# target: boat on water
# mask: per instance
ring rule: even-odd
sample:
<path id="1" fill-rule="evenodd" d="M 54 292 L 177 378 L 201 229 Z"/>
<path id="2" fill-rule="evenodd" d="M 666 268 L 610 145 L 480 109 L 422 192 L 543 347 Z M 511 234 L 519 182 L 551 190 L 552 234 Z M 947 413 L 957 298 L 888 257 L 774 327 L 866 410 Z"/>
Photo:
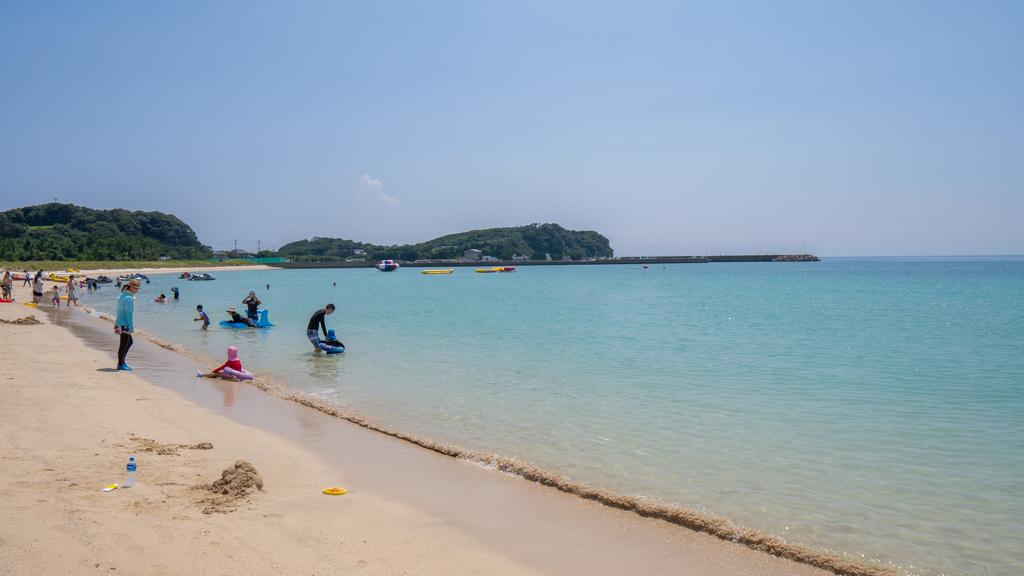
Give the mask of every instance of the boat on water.
<path id="1" fill-rule="evenodd" d="M 493 266 L 495 267 L 479 268 L 475 269 L 475 272 L 480 273 L 502 273 L 515 272 L 516 268 L 512 266 Z"/>
<path id="2" fill-rule="evenodd" d="M 421 271 L 422 274 L 429 275 L 445 275 L 454 273 L 454 269 L 433 269 L 425 270 Z"/>
<path id="3" fill-rule="evenodd" d="M 388 259 L 390 260 L 382 260 L 375 266 L 379 271 L 386 272 L 392 272 L 397 270 L 400 266 L 396 261 Z"/>
<path id="4" fill-rule="evenodd" d="M 140 273 L 136 273 L 132 274 L 127 274 L 119 276 L 118 280 L 122 282 L 130 281 L 134 279 L 139 280 L 149 281 L 149 277 L 144 274 Z"/>
<path id="5" fill-rule="evenodd" d="M 104 283 L 104 284 L 113 282 L 113 281 L 110 277 L 103 275 L 99 275 L 95 280 L 95 282 L 100 283 Z"/>
<path id="6" fill-rule="evenodd" d="M 187 280 L 194 281 L 211 281 L 216 279 L 214 276 L 208 273 L 202 273 L 198 274 L 190 274 Z"/>

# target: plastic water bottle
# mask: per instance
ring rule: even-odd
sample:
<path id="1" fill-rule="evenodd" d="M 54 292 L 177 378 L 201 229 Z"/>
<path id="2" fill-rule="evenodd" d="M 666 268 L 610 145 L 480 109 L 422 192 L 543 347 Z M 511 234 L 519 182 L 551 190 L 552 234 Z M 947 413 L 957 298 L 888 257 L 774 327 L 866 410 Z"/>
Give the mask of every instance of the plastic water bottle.
<path id="1" fill-rule="evenodd" d="M 126 477 L 123 488 L 128 488 L 133 487 L 136 483 L 136 477 L 137 467 L 135 457 L 131 456 L 129 459 L 126 469 Z"/>

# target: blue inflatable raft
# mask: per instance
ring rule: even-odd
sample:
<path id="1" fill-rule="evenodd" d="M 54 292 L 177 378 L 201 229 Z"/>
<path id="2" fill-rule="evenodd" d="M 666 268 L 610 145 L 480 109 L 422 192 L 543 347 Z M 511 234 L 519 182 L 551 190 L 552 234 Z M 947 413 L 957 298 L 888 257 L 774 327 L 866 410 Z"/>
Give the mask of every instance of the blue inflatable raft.
<path id="1" fill-rule="evenodd" d="M 337 340 L 333 329 L 328 329 L 328 339 L 317 339 L 317 347 L 328 354 L 337 354 L 342 353 L 346 350 L 344 344 Z"/>
<path id="2" fill-rule="evenodd" d="M 274 325 L 268 320 L 268 309 L 259 310 L 259 318 L 256 322 L 256 328 L 261 328 L 270 327 Z M 245 323 L 223 320 L 218 323 L 222 327 L 236 329 L 242 329 L 248 328 L 252 327 Z"/>

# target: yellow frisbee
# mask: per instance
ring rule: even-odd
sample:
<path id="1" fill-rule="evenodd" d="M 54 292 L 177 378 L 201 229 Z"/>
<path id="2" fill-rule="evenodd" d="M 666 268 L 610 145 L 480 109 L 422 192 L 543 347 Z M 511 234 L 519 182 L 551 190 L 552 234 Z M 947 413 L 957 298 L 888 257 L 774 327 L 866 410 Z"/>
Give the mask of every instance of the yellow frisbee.
<path id="1" fill-rule="evenodd" d="M 342 495 L 346 493 L 346 491 L 344 488 L 336 487 L 330 487 L 328 488 L 324 488 L 322 492 L 327 495 Z"/>

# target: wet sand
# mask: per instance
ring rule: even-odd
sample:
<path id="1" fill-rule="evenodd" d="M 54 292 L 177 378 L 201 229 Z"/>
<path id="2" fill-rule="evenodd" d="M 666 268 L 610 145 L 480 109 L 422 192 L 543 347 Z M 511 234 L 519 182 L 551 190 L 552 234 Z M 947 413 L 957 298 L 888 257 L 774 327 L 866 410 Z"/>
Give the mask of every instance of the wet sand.
<path id="1" fill-rule="evenodd" d="M 745 574 L 821 574 L 825 572 L 657 520 L 614 509 L 475 464 L 435 453 L 291 402 L 276 399 L 247 384 L 195 379 L 196 361 L 137 337 L 129 359 L 137 371 L 131 374 L 111 372 L 116 341 L 108 323 L 70 309 L 50 314 L 15 304 L 0 305 L 0 318 L 11 319 L 32 313 L 46 323 L 40 326 L 0 325 L 5 374 L 0 379 L 0 453 L 6 473 L 0 479 L 0 574 L 101 572 L 116 567 L 119 573 L 291 573 L 662 574 L 724 575 Z M 204 514 L 192 485 L 213 482 L 225 466 L 241 458 L 254 464 L 266 486 L 225 514 Z M 167 454 L 140 452 L 140 485 L 131 489 L 101 494 L 100 487 L 119 480 L 126 456 L 144 445 L 144 438 L 162 445 L 212 442 L 213 450 L 178 448 Z M 350 492 L 340 497 L 323 496 L 321 488 L 342 485 Z M 195 541 L 206 543 L 202 556 L 187 552 Z"/>

